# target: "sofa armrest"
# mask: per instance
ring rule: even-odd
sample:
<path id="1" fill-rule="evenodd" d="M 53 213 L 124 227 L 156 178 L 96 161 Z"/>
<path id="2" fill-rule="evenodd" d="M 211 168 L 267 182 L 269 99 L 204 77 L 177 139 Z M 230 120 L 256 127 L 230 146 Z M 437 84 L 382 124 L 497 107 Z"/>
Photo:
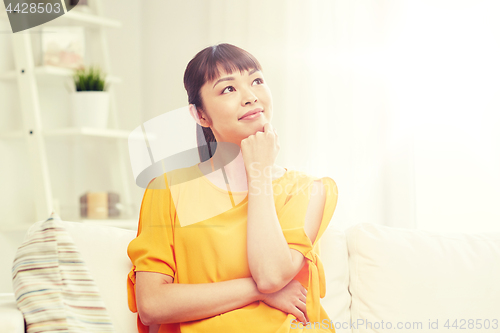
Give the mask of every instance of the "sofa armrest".
<path id="1" fill-rule="evenodd" d="M 25 333 L 25 324 L 24 319 L 22 313 L 18 308 L 16 303 L 14 294 L 10 294 L 0 293 L 0 333 Z"/>

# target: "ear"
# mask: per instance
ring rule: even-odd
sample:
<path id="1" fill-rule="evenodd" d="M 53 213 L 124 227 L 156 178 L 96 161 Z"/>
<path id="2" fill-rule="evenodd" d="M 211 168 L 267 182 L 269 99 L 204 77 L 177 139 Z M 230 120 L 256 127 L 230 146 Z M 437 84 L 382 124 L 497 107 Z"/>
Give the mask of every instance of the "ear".
<path id="1" fill-rule="evenodd" d="M 202 115 L 202 117 L 201 120 L 199 116 L 199 112 L 197 109 L 195 104 L 189 104 L 189 110 L 190 114 L 196 122 L 198 124 L 203 127 L 209 127 L 209 124 L 205 118 L 204 120 L 204 115 L 201 111 Z"/>

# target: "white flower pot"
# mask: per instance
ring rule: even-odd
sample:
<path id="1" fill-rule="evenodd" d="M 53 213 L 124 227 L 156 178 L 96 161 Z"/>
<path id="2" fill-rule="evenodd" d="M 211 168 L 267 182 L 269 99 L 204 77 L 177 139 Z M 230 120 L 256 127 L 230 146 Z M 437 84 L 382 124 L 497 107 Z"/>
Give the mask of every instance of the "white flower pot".
<path id="1" fill-rule="evenodd" d="M 107 128 L 109 112 L 109 92 L 103 91 L 80 91 L 71 94 L 72 113 L 72 118 L 73 126 L 82 127 Z"/>

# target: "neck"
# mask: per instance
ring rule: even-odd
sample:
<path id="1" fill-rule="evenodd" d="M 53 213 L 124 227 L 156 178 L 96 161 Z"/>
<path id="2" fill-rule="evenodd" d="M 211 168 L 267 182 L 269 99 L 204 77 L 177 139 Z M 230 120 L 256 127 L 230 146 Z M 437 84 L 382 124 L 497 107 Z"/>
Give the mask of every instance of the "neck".
<path id="1" fill-rule="evenodd" d="M 213 163 L 213 170 L 221 169 L 232 181 L 237 183 L 242 182 L 240 183 L 246 182 L 246 170 L 242 154 L 240 147 L 234 144 L 230 143 L 222 143 L 224 144 L 219 144 L 214 155 L 211 159 L 210 163 Z M 238 155 L 234 158 L 235 153 Z"/>

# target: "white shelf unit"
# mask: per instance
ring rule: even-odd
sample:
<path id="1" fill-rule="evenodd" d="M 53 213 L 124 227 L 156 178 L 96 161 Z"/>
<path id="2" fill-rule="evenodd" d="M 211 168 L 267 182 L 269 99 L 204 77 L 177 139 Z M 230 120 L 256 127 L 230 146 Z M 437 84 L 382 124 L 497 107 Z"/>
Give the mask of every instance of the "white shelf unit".
<path id="1" fill-rule="evenodd" d="M 98 15 L 92 15 L 94 14 L 80 12 L 76 10 L 71 10 L 61 17 L 61 19 L 55 25 L 81 25 L 89 27 L 107 27 L 118 28 L 122 26 L 121 22 Z"/>
<path id="2" fill-rule="evenodd" d="M 130 229 L 137 229 L 138 217 L 129 217 L 137 215 L 126 205 L 131 203 L 130 176 L 124 164 L 128 162 L 128 152 L 123 147 L 123 140 L 129 137 L 130 131 L 118 129 L 118 117 L 113 84 L 121 82 L 121 78 L 110 75 L 106 77 L 110 94 L 110 115 L 109 128 L 103 129 L 83 127 L 78 129 L 73 127 L 53 129 L 43 129 L 41 121 L 41 109 L 37 82 L 47 80 L 63 80 L 73 77 L 73 70 L 49 66 L 35 66 L 30 33 L 17 33 L 12 35 L 12 43 L 16 68 L 0 74 L 0 79 L 17 83 L 23 122 L 23 129 L 0 133 L 0 140 L 10 140 L 25 139 L 29 153 L 29 160 L 32 177 L 37 180 L 34 189 L 36 220 L 45 220 L 55 208 L 53 200 L 52 181 L 49 176 L 49 165 L 46 152 L 45 140 L 72 137 L 83 140 L 87 137 L 92 137 L 105 140 L 114 140 L 116 150 L 120 158 L 119 169 L 121 188 L 120 201 L 126 203 L 124 215 L 130 218 L 112 218 L 104 220 L 78 219 L 81 223 L 96 223 Z M 104 17 L 101 0 L 93 0 L 90 4 L 91 13 L 85 13 L 74 9 L 60 17 L 44 24 L 44 26 L 83 26 L 96 31 L 100 48 L 102 63 L 99 64 L 105 73 L 112 73 L 107 45 L 106 28 L 110 27 L 117 28 L 121 26 L 121 22 Z M 5 231 L 26 230 L 32 223 L 21 223 L 10 226 L 0 226 Z M 3 9 L 0 13 L 0 19 L 9 19 Z"/>
<path id="3" fill-rule="evenodd" d="M 130 131 L 115 129 L 105 129 L 86 127 L 67 127 L 69 128 L 64 128 L 48 130 L 42 130 L 42 136 L 47 137 L 74 136 L 89 136 L 105 138 L 117 138 L 126 139 L 130 136 Z M 6 132 L 0 133 L 0 139 L 18 139 L 23 137 L 23 133 L 20 131 L 10 131 Z"/>
<path id="4" fill-rule="evenodd" d="M 73 70 L 69 69 L 51 66 L 37 66 L 34 68 L 34 72 L 37 77 L 44 78 L 49 78 L 53 77 L 54 79 L 58 79 L 58 77 L 65 78 L 71 78 L 73 75 Z M 14 80 L 17 78 L 17 74 L 14 69 L 0 74 L 0 79 L 5 80 Z M 105 80 L 110 83 L 120 83 L 121 79 L 117 77 L 108 75 Z"/>

